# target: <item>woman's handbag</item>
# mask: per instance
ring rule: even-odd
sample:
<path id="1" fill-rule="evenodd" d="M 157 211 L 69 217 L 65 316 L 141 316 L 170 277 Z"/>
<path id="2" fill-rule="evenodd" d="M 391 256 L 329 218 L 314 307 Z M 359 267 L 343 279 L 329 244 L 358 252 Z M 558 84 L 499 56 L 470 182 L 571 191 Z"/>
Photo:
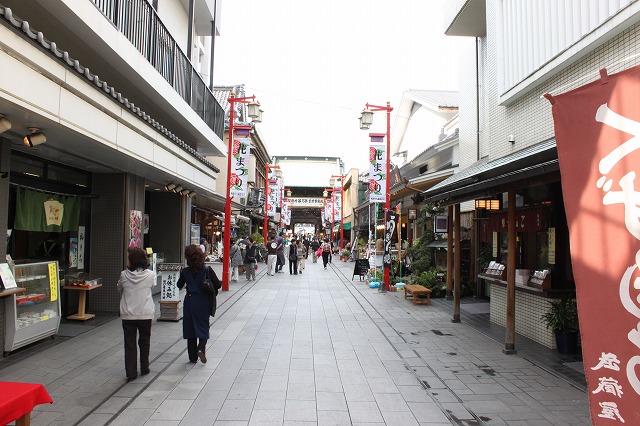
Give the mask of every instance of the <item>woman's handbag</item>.
<path id="1" fill-rule="evenodd" d="M 201 289 L 207 294 L 215 294 L 215 290 L 214 285 L 210 278 L 209 279 L 208 273 L 205 273 L 205 275 L 201 283 Z"/>
<path id="2" fill-rule="evenodd" d="M 316 252 L 316 256 L 319 257 L 323 256 L 322 255 L 322 249 L 320 246 Z"/>

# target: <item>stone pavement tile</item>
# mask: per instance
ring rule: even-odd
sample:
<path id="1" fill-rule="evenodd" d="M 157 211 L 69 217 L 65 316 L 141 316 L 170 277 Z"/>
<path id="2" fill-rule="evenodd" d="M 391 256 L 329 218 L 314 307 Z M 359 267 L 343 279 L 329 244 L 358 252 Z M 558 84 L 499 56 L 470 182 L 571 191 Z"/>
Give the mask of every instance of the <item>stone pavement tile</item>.
<path id="1" fill-rule="evenodd" d="M 249 423 L 250 426 L 278 426 L 283 425 L 284 421 L 284 409 L 280 409 L 258 410 L 254 409 L 251 415 Z"/>
<path id="2" fill-rule="evenodd" d="M 98 407 L 96 409 L 94 412 L 96 414 L 114 414 L 120 411 L 130 400 L 130 398 L 118 397 L 111 397 Z"/>
<path id="3" fill-rule="evenodd" d="M 315 400 L 315 393 L 316 391 L 314 383 L 289 383 L 287 390 L 287 399 L 294 400 Z"/>
<path id="4" fill-rule="evenodd" d="M 340 372 L 347 371 L 362 371 L 362 368 L 359 361 L 356 359 L 338 359 L 337 362 L 338 368 Z"/>
<path id="5" fill-rule="evenodd" d="M 377 403 L 378 407 L 383 413 L 386 411 L 410 411 L 409 407 L 405 401 L 401 394 L 380 393 L 374 393 L 374 396 Z"/>
<path id="6" fill-rule="evenodd" d="M 314 368 L 314 359 L 312 358 L 293 358 L 291 359 L 290 368 L 292 370 L 313 370 Z"/>
<path id="7" fill-rule="evenodd" d="M 320 377 L 316 375 L 315 380 L 315 387 L 317 392 L 343 392 L 342 382 L 340 377 L 324 377 L 320 376 Z"/>
<path id="8" fill-rule="evenodd" d="M 347 406 L 346 400 L 344 394 L 340 392 L 316 392 L 317 410 L 336 411 L 347 411 Z"/>
<path id="9" fill-rule="evenodd" d="M 283 426 L 317 426 L 317 422 L 313 421 L 314 422 L 300 421 L 288 421 L 286 419 Z"/>
<path id="10" fill-rule="evenodd" d="M 288 385 L 288 374 L 283 375 L 263 376 L 260 385 L 260 391 L 273 390 L 286 390 Z"/>
<path id="11" fill-rule="evenodd" d="M 162 402 L 164 402 L 171 392 L 169 391 L 156 391 L 146 390 L 134 400 L 130 406 L 130 408 L 149 408 L 154 410 L 160 406 Z"/>
<path id="12" fill-rule="evenodd" d="M 249 421 L 253 407 L 254 401 L 252 400 L 238 400 L 226 399 L 220 411 L 216 420 L 240 420 Z"/>
<path id="13" fill-rule="evenodd" d="M 195 408 L 192 406 L 183 418 L 180 423 L 180 425 L 188 426 L 197 425 L 205 426 L 209 426 L 213 425 L 219 413 L 219 410 L 208 409 L 204 408 Z"/>
<path id="14" fill-rule="evenodd" d="M 409 407 L 419 423 L 436 422 L 448 422 L 448 418 L 440 409 L 435 403 L 408 403 Z"/>
<path id="15" fill-rule="evenodd" d="M 327 377 L 338 378 L 341 374 L 336 364 L 315 364 L 314 367 L 314 372 L 316 377 Z"/>
<path id="16" fill-rule="evenodd" d="M 450 402 L 459 402 L 459 399 L 456 394 L 452 391 L 448 389 L 436 389 L 431 392 L 434 399 L 441 403 Z"/>
<path id="17" fill-rule="evenodd" d="M 182 382 L 184 383 L 179 383 L 169 395 L 168 398 L 171 399 L 195 400 L 202 390 L 206 383 L 186 383 Z"/>
<path id="18" fill-rule="evenodd" d="M 314 370 L 295 370 L 291 369 L 289 373 L 288 380 L 290 384 L 304 383 L 313 384 L 314 382 Z"/>
<path id="19" fill-rule="evenodd" d="M 368 384 L 366 377 L 362 371 L 340 371 L 340 377 L 343 384 Z"/>
<path id="20" fill-rule="evenodd" d="M 214 422 L 213 426 L 246 426 L 248 425 L 248 421 L 218 421 L 218 420 Z M 186 425 L 184 426 L 188 426 L 190 425 Z"/>
<path id="21" fill-rule="evenodd" d="M 98 426 L 107 425 L 112 418 L 112 414 L 105 414 L 93 413 L 84 419 L 78 426 Z M 41 423 L 35 418 L 31 416 L 31 422 L 34 426 L 48 424 L 54 424 L 50 422 L 45 423 Z"/>
<path id="22" fill-rule="evenodd" d="M 477 414 L 486 414 L 505 413 L 511 411 L 511 408 L 503 402 L 498 400 L 493 399 L 489 400 L 488 398 L 481 400 L 475 401 L 471 401 L 467 400 L 466 403 L 467 408 Z"/>
<path id="23" fill-rule="evenodd" d="M 180 421 L 184 417 L 194 401 L 188 400 L 183 400 L 167 399 L 156 409 L 150 419 L 154 421 Z"/>
<path id="24" fill-rule="evenodd" d="M 433 402 L 433 400 L 426 390 L 420 385 L 408 386 L 398 386 L 398 389 L 403 398 L 407 402 Z"/>
<path id="25" fill-rule="evenodd" d="M 353 423 L 374 422 L 382 422 L 384 421 L 376 402 L 348 401 L 348 407 L 350 416 Z"/>
<path id="26" fill-rule="evenodd" d="M 386 411 L 382 410 L 382 415 L 384 419 L 387 426 L 420 426 L 413 414 L 409 411 Z"/>
<path id="27" fill-rule="evenodd" d="M 254 404 L 254 410 L 267 410 L 271 409 L 284 410 L 287 397 L 287 390 L 271 390 L 263 391 L 259 391 Z"/>
<path id="28" fill-rule="evenodd" d="M 344 393 L 347 401 L 356 402 L 372 402 L 376 400 L 368 384 L 343 384 Z"/>
<path id="29" fill-rule="evenodd" d="M 110 423 L 109 425 L 120 426 L 143 425 L 154 413 L 155 409 L 145 408 L 133 408 L 130 406 L 122 412 L 120 416 L 119 416 Z"/>
<path id="30" fill-rule="evenodd" d="M 389 374 L 394 382 L 397 386 L 402 385 L 412 385 L 418 383 L 418 378 L 413 374 L 407 371 L 390 371 Z"/>
<path id="31" fill-rule="evenodd" d="M 238 373 L 234 380 L 235 383 L 260 383 L 262 379 L 263 375 L 263 370 L 257 369 L 241 369 Z"/>
<path id="32" fill-rule="evenodd" d="M 397 387 L 391 378 L 387 377 L 374 377 L 372 378 L 367 378 L 367 381 L 373 393 L 400 393 Z"/>
<path id="33" fill-rule="evenodd" d="M 316 411 L 316 401 L 296 400 L 287 399 L 285 407 L 285 417 L 284 417 L 286 421 L 317 421 Z"/>
<path id="34" fill-rule="evenodd" d="M 246 358 L 241 368 L 244 370 L 264 370 L 267 365 L 268 358 L 269 357 L 265 356 L 261 358 Z"/>
<path id="35" fill-rule="evenodd" d="M 462 422 L 473 423 L 475 422 L 475 418 L 469 410 L 465 405 L 459 402 L 442 402 L 441 405 L 446 411 L 448 413 L 458 420 Z"/>
<path id="36" fill-rule="evenodd" d="M 245 400 L 254 400 L 257 396 L 260 385 L 260 383 L 239 383 L 234 383 L 226 399 Z"/>
<path id="37" fill-rule="evenodd" d="M 350 425 L 351 421 L 349 413 L 346 411 L 324 411 L 319 409 L 317 413 L 318 419 L 318 426 L 341 426 Z"/>
<path id="38" fill-rule="evenodd" d="M 491 394 L 507 394 L 510 392 L 502 386 L 498 384 L 469 384 L 468 387 L 471 391 L 477 394 L 484 394 L 482 395 Z"/>
<path id="39" fill-rule="evenodd" d="M 228 395 L 228 391 L 210 390 L 206 388 L 201 391 L 201 392 L 195 399 L 191 409 L 193 410 L 202 409 L 218 410 L 221 409 L 224 402 Z"/>

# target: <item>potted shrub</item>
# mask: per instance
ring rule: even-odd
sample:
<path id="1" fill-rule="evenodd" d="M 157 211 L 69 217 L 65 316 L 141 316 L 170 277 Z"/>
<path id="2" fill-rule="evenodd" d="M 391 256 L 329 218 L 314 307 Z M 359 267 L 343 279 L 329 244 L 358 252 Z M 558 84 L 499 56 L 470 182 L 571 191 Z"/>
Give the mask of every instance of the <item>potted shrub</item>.
<path id="1" fill-rule="evenodd" d="M 341 259 L 345 261 L 348 261 L 349 258 L 351 253 L 350 250 L 346 249 L 343 249 L 341 253 Z"/>
<path id="2" fill-rule="evenodd" d="M 550 310 L 541 317 L 547 328 L 554 330 L 558 352 L 562 354 L 568 354 L 577 352 L 578 324 L 578 318 L 577 305 L 574 299 L 564 298 L 550 301 Z"/>

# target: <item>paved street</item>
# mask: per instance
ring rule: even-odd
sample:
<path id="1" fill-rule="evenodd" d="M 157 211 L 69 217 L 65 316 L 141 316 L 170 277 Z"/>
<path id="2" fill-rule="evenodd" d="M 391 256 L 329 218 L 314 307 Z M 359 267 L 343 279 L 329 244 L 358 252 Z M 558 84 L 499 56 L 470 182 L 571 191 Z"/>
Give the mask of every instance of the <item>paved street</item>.
<path id="1" fill-rule="evenodd" d="M 0 380 L 43 383 L 55 402 L 51 405 L 37 407 L 32 416 L 32 425 L 355 425 L 590 425 L 586 392 L 532 364 L 519 355 L 504 356 L 501 344 L 479 333 L 464 322 L 455 324 L 442 304 L 414 306 L 399 293 L 378 294 L 356 278 L 351 282 L 353 263 L 336 262 L 325 271 L 320 263 L 308 263 L 303 275 L 278 274 L 266 277 L 262 264 L 257 281 L 248 283 L 243 279 L 219 297 L 219 311 L 212 323 L 206 363 L 188 364 L 185 341 L 181 337 L 181 323 L 153 322 L 150 375 L 125 383 L 121 321 L 114 320 L 0 369 Z"/>

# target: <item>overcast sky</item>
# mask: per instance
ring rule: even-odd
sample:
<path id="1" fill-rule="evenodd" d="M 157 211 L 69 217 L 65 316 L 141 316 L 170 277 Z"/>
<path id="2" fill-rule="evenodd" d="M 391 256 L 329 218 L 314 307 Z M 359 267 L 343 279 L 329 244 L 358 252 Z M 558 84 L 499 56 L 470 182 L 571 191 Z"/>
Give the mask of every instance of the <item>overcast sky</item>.
<path id="1" fill-rule="evenodd" d="M 368 132 L 386 133 L 386 116 L 382 112 L 374 114 L 374 123 L 369 131 L 359 130 L 358 119 L 366 103 L 384 105 L 388 100 L 395 109 L 391 118 L 392 132 L 396 113 L 404 91 L 411 89 L 457 90 L 461 39 L 443 36 L 442 0 L 224 0 L 222 4 L 221 35 L 217 38 L 214 77 L 214 85 L 244 84 L 247 96 L 256 95 L 264 111 L 261 129 L 270 155 L 341 156 L 347 168 L 368 169 Z"/>

